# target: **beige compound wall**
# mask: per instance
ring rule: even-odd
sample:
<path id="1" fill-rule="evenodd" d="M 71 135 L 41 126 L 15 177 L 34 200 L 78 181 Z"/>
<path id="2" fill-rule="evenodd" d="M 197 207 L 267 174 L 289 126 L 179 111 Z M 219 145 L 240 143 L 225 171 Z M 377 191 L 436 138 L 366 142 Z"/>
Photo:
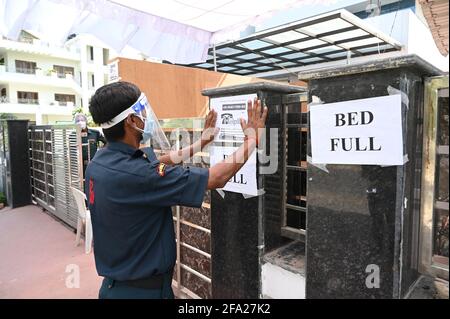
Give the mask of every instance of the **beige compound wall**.
<path id="1" fill-rule="evenodd" d="M 119 58 L 119 76 L 121 80 L 131 82 L 137 85 L 147 96 L 151 105 L 159 119 L 178 118 L 203 117 L 206 113 L 208 106 L 208 99 L 200 94 L 202 90 L 208 88 L 212 88 L 264 81 L 261 79 L 210 71 L 194 68 L 129 59 Z"/>

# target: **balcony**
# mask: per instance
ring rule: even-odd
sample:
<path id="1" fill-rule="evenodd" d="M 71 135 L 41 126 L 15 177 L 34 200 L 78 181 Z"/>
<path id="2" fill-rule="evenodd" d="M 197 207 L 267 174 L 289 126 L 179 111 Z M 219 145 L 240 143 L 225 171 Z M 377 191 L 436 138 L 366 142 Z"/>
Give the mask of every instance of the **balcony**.
<path id="1" fill-rule="evenodd" d="M 63 74 L 49 71 L 45 72 L 38 68 L 9 68 L 4 65 L 0 65 L 0 82 L 13 83 L 20 83 L 36 85 L 41 86 L 46 86 L 62 88 L 68 88 L 81 95 L 81 88 L 79 84 L 74 79 L 72 74 Z"/>
<path id="2" fill-rule="evenodd" d="M 15 41 L 0 39 L 0 47 L 12 51 L 43 55 L 56 58 L 60 58 L 68 60 L 79 61 L 80 59 L 80 51 L 75 47 L 63 47 L 52 45 L 43 41 L 35 39 L 31 43 Z"/>
<path id="3" fill-rule="evenodd" d="M 72 102 L 49 100 L 36 99 L 26 98 L 12 98 L 5 96 L 0 97 L 0 113 L 25 114 L 33 114 L 40 113 L 44 115 L 71 115 L 74 108 L 74 103 Z"/>

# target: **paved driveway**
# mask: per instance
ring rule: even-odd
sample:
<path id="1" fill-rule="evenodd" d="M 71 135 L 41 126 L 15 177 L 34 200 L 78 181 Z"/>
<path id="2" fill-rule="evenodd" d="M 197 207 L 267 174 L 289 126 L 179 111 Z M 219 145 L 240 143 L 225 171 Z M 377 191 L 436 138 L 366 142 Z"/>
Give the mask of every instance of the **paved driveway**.
<path id="1" fill-rule="evenodd" d="M 25 207 L 13 209 L 7 208 L 0 210 L 0 298 L 97 298 L 101 279 L 96 272 L 93 253 L 86 255 L 84 251 L 84 240 L 79 246 L 75 248 L 75 232 L 41 210 L 38 206 L 31 205 Z M 79 288 L 76 288 L 79 279 Z"/>

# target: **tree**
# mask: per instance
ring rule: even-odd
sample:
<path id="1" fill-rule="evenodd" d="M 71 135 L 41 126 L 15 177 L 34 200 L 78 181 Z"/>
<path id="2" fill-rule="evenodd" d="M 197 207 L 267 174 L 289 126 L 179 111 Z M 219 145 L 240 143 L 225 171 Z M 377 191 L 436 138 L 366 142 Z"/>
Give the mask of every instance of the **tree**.
<path id="1" fill-rule="evenodd" d="M 16 120 L 17 118 L 18 117 L 13 114 L 9 113 L 0 113 L 0 120 Z"/>

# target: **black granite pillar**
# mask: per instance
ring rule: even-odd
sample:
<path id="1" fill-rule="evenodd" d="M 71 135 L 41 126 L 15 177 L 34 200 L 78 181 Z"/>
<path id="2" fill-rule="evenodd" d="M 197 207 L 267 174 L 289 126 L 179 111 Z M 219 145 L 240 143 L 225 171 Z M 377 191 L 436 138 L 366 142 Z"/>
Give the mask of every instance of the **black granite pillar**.
<path id="1" fill-rule="evenodd" d="M 260 165 L 258 160 L 257 165 L 257 179 L 259 188 L 264 188 L 265 180 L 270 179 L 271 183 L 278 185 L 270 190 L 266 188 L 266 195 L 245 199 L 242 194 L 224 191 L 226 197 L 222 198 L 215 190 L 211 194 L 211 228 L 212 298 L 258 298 L 260 294 L 260 263 L 264 246 L 264 219 L 266 199 L 270 196 L 271 207 L 279 207 L 278 214 L 281 210 L 281 183 L 280 175 L 282 171 L 281 165 L 274 174 L 262 176 L 258 174 Z M 263 82 L 241 85 L 205 90 L 203 94 L 211 98 L 256 93 L 261 100 L 265 102 L 269 109 L 267 127 L 283 128 L 283 120 L 281 103 L 284 94 L 304 92 L 303 88 L 293 86 Z M 280 227 L 271 225 L 270 231 L 280 232 Z M 270 137 L 265 144 L 270 145 Z"/>
<path id="2" fill-rule="evenodd" d="M 300 78 L 309 82 L 309 99 L 316 96 L 326 103 L 338 102 L 372 97 L 385 96 L 394 88 L 404 93 L 402 107 L 404 154 L 408 155 L 409 161 L 401 166 L 384 167 L 372 165 L 327 165 L 328 173 L 312 165 L 308 165 L 308 191 L 306 255 L 307 260 L 306 277 L 306 298 L 402 298 L 417 276 L 417 256 L 420 184 L 423 102 L 423 76 L 438 74 L 435 68 L 413 55 L 377 61 L 300 74 Z M 378 266 L 380 278 L 379 288 L 367 286 L 366 281 Z"/>

